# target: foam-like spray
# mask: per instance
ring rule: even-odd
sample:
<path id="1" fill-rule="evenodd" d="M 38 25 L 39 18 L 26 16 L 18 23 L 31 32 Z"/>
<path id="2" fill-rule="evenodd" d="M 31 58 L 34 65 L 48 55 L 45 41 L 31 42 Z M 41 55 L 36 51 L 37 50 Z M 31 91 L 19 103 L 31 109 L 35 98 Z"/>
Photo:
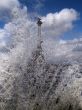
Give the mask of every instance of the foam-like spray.
<path id="1" fill-rule="evenodd" d="M 81 65 L 77 63 L 75 64 L 65 64 L 63 63 L 59 64 L 56 60 L 56 64 L 51 64 L 45 60 L 44 54 L 46 49 L 45 48 L 42 52 L 42 48 L 38 48 L 37 45 L 37 29 L 35 23 L 30 20 L 29 19 L 27 12 L 27 8 L 26 7 L 20 8 L 20 6 L 16 6 L 11 9 L 10 13 L 12 17 L 11 22 L 7 23 L 4 28 L 9 35 L 10 42 L 6 45 L 6 49 L 8 49 L 8 51 L 4 54 L 3 52 L 0 56 L 1 56 L 0 65 L 0 110 L 51 110 L 60 110 L 61 107 L 63 109 L 61 110 L 65 110 L 65 107 L 68 107 L 68 110 L 71 108 L 71 103 L 73 108 L 77 105 L 74 105 L 75 104 L 79 104 L 77 101 L 79 99 L 80 103 L 82 99 L 81 96 L 82 89 L 81 87 L 82 81 L 82 74 Z M 60 47 L 65 49 L 63 53 L 66 53 L 68 48 L 61 47 L 62 46 L 58 44 L 54 46 Z M 63 52 L 59 54 L 60 62 L 62 58 L 61 55 Z M 50 54 L 52 54 L 52 49 L 54 53 L 54 50 L 51 46 Z M 57 52 L 57 50 L 55 47 L 55 52 Z M 76 101 L 76 96 L 78 97 Z M 71 53 L 70 50 L 69 48 L 69 52 Z M 70 93 L 71 94 L 73 95 L 71 97 Z M 55 54 L 55 58 L 57 58 L 56 56 Z M 74 104 L 73 103 L 75 100 Z M 71 102 L 70 101 L 71 98 Z"/>

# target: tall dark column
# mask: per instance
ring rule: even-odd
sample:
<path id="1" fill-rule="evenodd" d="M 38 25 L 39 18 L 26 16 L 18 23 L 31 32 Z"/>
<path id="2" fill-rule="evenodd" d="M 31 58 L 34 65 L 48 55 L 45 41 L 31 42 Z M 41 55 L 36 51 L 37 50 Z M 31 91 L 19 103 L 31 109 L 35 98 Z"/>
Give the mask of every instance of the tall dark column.
<path id="1" fill-rule="evenodd" d="M 42 22 L 40 18 L 39 17 L 37 22 L 38 28 L 38 32 L 39 42 L 40 46 L 42 42 L 41 35 L 41 28 Z"/>

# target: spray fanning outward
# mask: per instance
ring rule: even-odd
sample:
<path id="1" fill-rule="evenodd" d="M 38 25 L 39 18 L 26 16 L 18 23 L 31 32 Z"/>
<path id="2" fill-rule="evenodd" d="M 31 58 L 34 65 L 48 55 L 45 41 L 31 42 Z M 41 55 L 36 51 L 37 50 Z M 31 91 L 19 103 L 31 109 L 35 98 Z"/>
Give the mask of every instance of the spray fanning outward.
<path id="1" fill-rule="evenodd" d="M 5 29 L 11 36 L 11 45 L 9 45 L 9 48 L 10 52 L 5 56 L 7 56 L 4 60 L 0 62 L 0 110 L 81 110 L 78 105 L 80 104 L 82 107 L 82 70 L 81 65 L 77 64 L 50 64 L 52 63 L 46 61 L 43 53 L 43 49 L 41 45 L 42 44 L 41 27 L 43 23 L 41 19 L 39 17 L 37 21 L 38 29 L 38 36 L 37 36 L 37 31 L 36 24 L 32 21 L 28 19 L 27 10 L 26 6 L 21 9 L 21 8 L 17 6 L 12 9 L 11 10 L 12 20 L 7 25 L 6 23 Z M 76 101 L 76 96 L 78 97 Z M 38 40 L 38 44 L 37 42 L 37 38 Z M 77 109 L 75 108 L 73 107 L 77 107 Z"/>

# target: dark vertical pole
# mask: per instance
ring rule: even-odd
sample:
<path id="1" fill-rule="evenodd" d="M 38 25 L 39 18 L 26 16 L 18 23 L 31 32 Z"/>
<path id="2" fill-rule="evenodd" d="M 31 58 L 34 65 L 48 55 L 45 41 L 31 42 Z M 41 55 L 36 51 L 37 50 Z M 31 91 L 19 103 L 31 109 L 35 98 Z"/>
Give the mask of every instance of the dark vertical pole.
<path id="1" fill-rule="evenodd" d="M 38 26 L 38 32 L 39 42 L 41 42 L 41 26 Z"/>
<path id="2" fill-rule="evenodd" d="M 38 23 L 37 21 L 38 28 L 38 32 L 39 42 L 40 46 L 42 42 L 41 35 L 41 28 L 42 22 L 40 18 L 38 18 Z"/>

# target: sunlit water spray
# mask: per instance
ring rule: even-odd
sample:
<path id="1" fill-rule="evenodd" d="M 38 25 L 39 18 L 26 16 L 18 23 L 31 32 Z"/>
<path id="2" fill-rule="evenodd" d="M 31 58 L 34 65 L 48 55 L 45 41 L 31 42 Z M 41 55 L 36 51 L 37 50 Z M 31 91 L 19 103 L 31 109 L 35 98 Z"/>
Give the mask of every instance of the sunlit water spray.
<path id="1" fill-rule="evenodd" d="M 37 47 L 38 42 L 37 29 L 36 23 L 35 23 L 28 19 L 29 18 L 27 14 L 26 8 L 25 6 L 22 10 L 20 7 L 14 7 L 11 12 L 12 18 L 11 22 L 5 25 L 4 30 L 5 28 L 6 32 L 10 33 L 10 43 L 5 47 L 9 50 L 7 53 L 3 53 L 1 54 L 0 67 L 0 109 L 3 110 L 54 110 L 60 110 L 60 108 L 65 109 L 65 106 L 69 108 L 66 110 L 70 110 L 71 109 L 71 103 L 74 108 L 78 103 L 77 110 L 79 109 L 79 101 L 81 105 L 81 103 L 82 97 L 81 99 L 82 92 L 81 88 L 82 80 L 82 74 L 81 65 L 78 64 L 80 63 L 73 64 L 64 62 L 63 58 L 61 64 L 58 62 L 57 64 L 57 60 L 53 59 L 55 63 L 53 64 L 47 60 L 48 56 L 46 53 L 46 48 L 43 46 L 48 44 L 43 44 L 41 48 Z M 66 101 L 68 104 L 68 106 L 65 105 Z M 61 44 L 56 46 L 61 47 Z M 55 49 L 55 54 L 57 51 L 55 47 Z M 65 52 L 67 48 L 65 48 L 64 52 Z M 64 45 L 62 45 L 63 49 Z M 52 53 L 50 50 L 50 54 Z M 61 57 L 57 57 L 60 58 L 61 60 Z"/>

